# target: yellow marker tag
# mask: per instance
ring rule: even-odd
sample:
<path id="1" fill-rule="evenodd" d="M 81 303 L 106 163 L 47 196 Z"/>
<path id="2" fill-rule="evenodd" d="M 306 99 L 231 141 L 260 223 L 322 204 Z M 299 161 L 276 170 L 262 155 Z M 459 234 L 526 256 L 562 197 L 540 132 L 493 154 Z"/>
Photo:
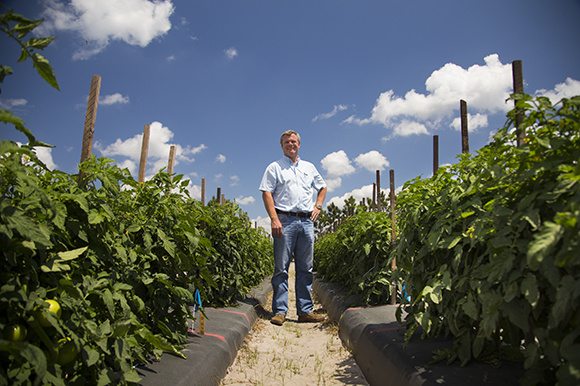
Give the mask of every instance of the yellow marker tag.
<path id="1" fill-rule="evenodd" d="M 205 318 L 203 314 L 201 313 L 200 312 L 199 319 L 199 323 L 200 331 L 199 331 L 201 335 L 204 335 L 205 333 Z"/>

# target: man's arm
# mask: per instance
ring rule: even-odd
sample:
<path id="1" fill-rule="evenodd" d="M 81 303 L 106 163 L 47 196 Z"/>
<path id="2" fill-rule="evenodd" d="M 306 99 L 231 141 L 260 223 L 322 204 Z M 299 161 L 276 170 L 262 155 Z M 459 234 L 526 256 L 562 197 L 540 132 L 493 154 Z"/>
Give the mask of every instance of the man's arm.
<path id="1" fill-rule="evenodd" d="M 278 218 L 274 204 L 274 199 L 273 201 L 272 193 L 267 191 L 263 191 L 262 194 L 263 201 L 267 212 L 271 220 L 272 236 L 277 237 L 282 237 L 283 233 L 282 232 L 282 227 L 281 223 Z"/>
<path id="2" fill-rule="evenodd" d="M 320 205 L 321 207 L 323 203 L 327 192 L 327 187 L 324 187 L 318 191 L 317 198 L 315 204 L 316 205 Z M 316 221 L 320 212 L 319 208 L 314 207 L 311 215 L 311 219 L 312 221 Z"/>

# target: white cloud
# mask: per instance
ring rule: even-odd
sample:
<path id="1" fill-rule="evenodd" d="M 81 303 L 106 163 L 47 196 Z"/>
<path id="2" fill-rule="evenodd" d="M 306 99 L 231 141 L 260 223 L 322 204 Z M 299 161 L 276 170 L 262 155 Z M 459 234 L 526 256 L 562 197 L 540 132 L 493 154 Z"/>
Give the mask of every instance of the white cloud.
<path id="1" fill-rule="evenodd" d="M 226 156 L 225 156 L 221 154 L 219 154 L 216 158 L 216 162 L 224 163 L 226 160 Z"/>
<path id="2" fill-rule="evenodd" d="M 486 114 L 480 114 L 472 115 L 468 113 L 467 115 L 468 131 L 471 132 L 476 132 L 480 128 L 488 126 L 488 118 Z M 461 117 L 456 117 L 449 126 L 453 128 L 457 131 L 461 131 Z"/>
<path id="3" fill-rule="evenodd" d="M 175 58 L 175 57 L 176 56 L 172 55 L 166 58 L 167 62 L 171 62 L 176 59 Z"/>
<path id="4" fill-rule="evenodd" d="M 255 201 L 254 197 L 250 196 L 251 197 L 245 197 L 241 196 L 237 198 L 235 198 L 235 202 L 240 205 L 245 205 L 254 203 Z"/>
<path id="5" fill-rule="evenodd" d="M 129 98 L 128 96 L 124 97 L 119 93 L 114 93 L 116 94 L 109 95 L 102 97 L 98 98 L 100 99 L 99 104 L 106 105 L 110 105 L 119 103 L 120 104 L 124 104 L 129 103 Z"/>
<path id="6" fill-rule="evenodd" d="M 326 171 L 329 178 L 339 177 L 345 175 L 353 173 L 355 169 L 352 165 L 347 155 L 344 150 L 340 150 L 329 154 L 321 160 L 322 168 Z"/>
<path id="7" fill-rule="evenodd" d="M 217 183 L 223 176 L 223 174 L 216 174 L 214 178 L 214 179 Z"/>
<path id="8" fill-rule="evenodd" d="M 382 154 L 374 150 L 367 153 L 361 154 L 354 160 L 357 165 L 366 169 L 369 171 L 374 172 L 377 170 L 383 170 L 390 165 L 389 161 Z"/>
<path id="9" fill-rule="evenodd" d="M 171 146 L 176 145 L 176 151 L 175 166 L 181 161 L 192 162 L 195 160 L 190 156 L 197 154 L 208 147 L 202 144 L 197 147 L 188 146 L 184 147 L 178 144 L 169 143 L 175 134 L 170 129 L 164 126 L 159 122 L 154 122 L 150 124 L 150 135 L 147 162 L 147 169 L 151 170 L 155 173 L 162 168 L 167 166 Z M 140 159 L 143 137 L 142 133 L 125 140 L 119 138 L 112 144 L 105 146 L 99 142 L 95 142 L 94 147 L 101 152 L 102 156 L 109 157 L 117 160 L 120 166 L 128 168 L 134 176 L 136 174 Z"/>
<path id="10" fill-rule="evenodd" d="M 369 184 L 371 185 L 366 185 L 358 189 L 355 189 L 339 197 L 334 197 L 329 200 L 328 204 L 332 203 L 341 209 L 343 208 L 346 200 L 351 196 L 355 198 L 357 205 L 364 197 L 364 199 L 368 198 L 372 198 L 373 192 L 373 184 Z M 388 196 L 390 189 L 382 189 L 381 187 L 381 192 Z"/>
<path id="11" fill-rule="evenodd" d="M 224 51 L 225 55 L 226 53 L 227 58 L 231 60 L 232 59 L 237 56 L 238 56 L 238 54 L 237 50 L 233 47 L 230 48 Z"/>
<path id="12" fill-rule="evenodd" d="M 25 106 L 27 103 L 27 99 L 18 98 L 16 99 L 6 99 L 0 100 L 0 108 L 4 109 L 9 110 L 15 107 Z"/>
<path id="13" fill-rule="evenodd" d="M 557 103 L 563 98 L 568 98 L 580 95 L 580 81 L 572 79 L 568 77 L 564 83 L 557 84 L 554 88 L 554 90 L 549 90 L 541 89 L 536 91 L 535 95 L 540 96 L 545 96 L 549 98 L 553 104 Z"/>
<path id="14" fill-rule="evenodd" d="M 38 158 L 46 165 L 49 170 L 53 170 L 57 168 L 58 166 L 54 162 L 52 156 L 52 148 L 44 147 L 35 147 L 34 150 Z"/>
<path id="15" fill-rule="evenodd" d="M 393 136 L 406 136 L 424 134 L 430 134 L 427 128 L 424 124 L 411 120 L 404 119 L 394 126 Z M 382 139 L 389 139 L 389 137 L 386 137 Z"/>
<path id="16" fill-rule="evenodd" d="M 257 218 L 252 220 L 252 221 L 257 223 L 258 227 L 260 227 L 264 229 L 267 233 L 271 235 L 271 220 L 268 216 L 264 217 L 258 216 Z"/>
<path id="17" fill-rule="evenodd" d="M 230 177 L 230 186 L 237 186 L 239 183 L 240 179 L 237 175 L 233 175 L 231 176 Z"/>
<path id="18" fill-rule="evenodd" d="M 98 0 L 70 0 L 70 2 L 63 2 L 59 0 L 46 0 L 43 14 L 45 21 L 38 29 L 38 33 L 49 33 L 54 30 L 70 31 L 78 34 L 85 41 L 81 48 L 74 53 L 73 59 L 86 59 L 101 52 L 111 41 L 120 40 L 128 44 L 143 47 L 147 46 L 152 40 L 165 34 L 170 30 L 171 24 L 169 19 L 175 8 L 170 0 Z"/>
<path id="19" fill-rule="evenodd" d="M 411 90 L 402 97 L 397 97 L 392 89 L 381 94 L 377 100 L 370 118 L 362 119 L 352 116 L 346 119 L 343 123 L 370 124 L 381 124 L 389 129 L 393 129 L 392 136 L 406 136 L 414 134 L 429 134 L 429 128 L 435 128 L 444 120 L 449 120 L 459 108 L 460 100 L 466 100 L 471 109 L 478 112 L 491 114 L 508 111 L 512 106 L 505 103 L 513 88 L 511 64 L 502 64 L 497 54 L 493 54 L 484 58 L 485 65 L 474 65 L 466 69 L 452 63 L 448 63 L 438 70 L 434 71 L 425 82 L 427 93 L 423 94 Z"/>
<path id="20" fill-rule="evenodd" d="M 336 115 L 339 111 L 343 111 L 347 109 L 349 107 L 345 105 L 335 105 L 332 111 L 327 113 L 320 114 L 313 118 L 311 122 L 314 122 L 320 119 L 328 119 Z"/>
<path id="21" fill-rule="evenodd" d="M 325 178 L 324 180 L 327 185 L 327 188 L 328 192 L 331 192 L 338 188 L 342 185 L 342 179 L 341 177 L 337 177 L 335 178 Z"/>

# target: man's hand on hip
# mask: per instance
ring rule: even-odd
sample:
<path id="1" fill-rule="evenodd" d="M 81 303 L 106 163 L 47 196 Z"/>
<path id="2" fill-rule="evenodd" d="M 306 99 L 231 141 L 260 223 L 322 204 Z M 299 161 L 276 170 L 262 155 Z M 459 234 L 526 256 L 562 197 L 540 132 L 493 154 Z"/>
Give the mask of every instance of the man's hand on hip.
<path id="1" fill-rule="evenodd" d="M 282 225 L 279 219 L 277 218 L 273 219 L 271 221 L 272 236 L 277 237 L 282 237 L 283 235 Z"/>
<path id="2" fill-rule="evenodd" d="M 319 209 L 315 207 L 311 213 L 310 219 L 313 221 L 316 221 L 320 212 L 320 210 Z"/>

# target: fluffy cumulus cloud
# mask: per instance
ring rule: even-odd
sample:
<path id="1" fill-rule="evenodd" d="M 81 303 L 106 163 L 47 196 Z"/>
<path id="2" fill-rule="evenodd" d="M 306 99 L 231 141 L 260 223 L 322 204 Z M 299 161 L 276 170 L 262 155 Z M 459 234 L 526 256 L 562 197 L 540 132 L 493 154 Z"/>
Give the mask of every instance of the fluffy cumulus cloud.
<path id="1" fill-rule="evenodd" d="M 226 161 L 226 156 L 225 156 L 221 154 L 219 154 L 216 158 L 216 162 L 223 163 Z"/>
<path id="2" fill-rule="evenodd" d="M 194 162 L 192 156 L 207 148 L 202 144 L 196 147 L 188 146 L 184 147 L 178 144 L 174 144 L 170 143 L 174 135 L 170 129 L 164 126 L 159 122 L 154 122 L 150 124 L 150 133 L 147 162 L 147 170 L 150 174 L 154 174 L 162 168 L 167 166 L 171 145 L 176 145 L 176 153 L 175 166 L 181 161 L 188 162 Z M 137 170 L 140 160 L 143 138 L 143 134 L 138 134 L 131 138 L 123 140 L 119 138 L 113 143 L 109 145 L 104 145 L 99 142 L 94 143 L 94 147 L 101 152 L 102 156 L 109 157 L 118 161 L 120 167 L 125 167 L 129 169 L 132 175 L 136 175 Z"/>
<path id="3" fill-rule="evenodd" d="M 486 114 L 480 114 L 472 115 L 468 113 L 467 116 L 467 126 L 469 132 L 476 132 L 479 128 L 483 128 L 488 126 L 488 118 Z M 461 131 L 461 119 L 462 118 L 458 117 L 453 120 L 449 126 L 457 131 Z"/>
<path id="4" fill-rule="evenodd" d="M 46 165 L 49 170 L 53 170 L 57 168 L 59 166 L 53 161 L 52 154 L 52 148 L 44 147 L 35 147 L 34 150 L 38 158 Z"/>
<path id="5" fill-rule="evenodd" d="M 329 178 L 339 177 L 353 173 L 355 169 L 352 165 L 345 151 L 340 149 L 339 151 L 331 153 L 324 157 L 321 161 L 322 167 L 326 172 Z"/>
<path id="6" fill-rule="evenodd" d="M 125 104 L 129 103 L 129 97 L 127 96 L 123 96 L 123 95 L 119 93 L 114 93 L 116 94 L 109 95 L 102 97 L 99 98 L 99 104 L 102 105 Z"/>
<path id="7" fill-rule="evenodd" d="M 388 129 L 392 129 L 391 134 L 386 139 L 396 136 L 407 136 L 417 134 L 430 134 L 430 130 L 436 129 L 444 120 L 448 126 L 452 116 L 459 110 L 460 100 L 466 100 L 470 109 L 481 114 L 493 114 L 499 112 L 505 113 L 512 106 L 505 103 L 513 87 L 511 64 L 502 64 L 497 54 L 493 54 L 484 58 L 485 65 L 474 65 L 466 69 L 452 63 L 448 63 L 438 70 L 434 71 L 425 83 L 427 92 L 423 94 L 413 90 L 408 91 L 403 97 L 395 95 L 394 90 L 388 90 L 379 96 L 369 118 L 362 119 L 352 116 L 343 122 L 362 125 L 367 124 L 382 124 Z"/>
<path id="8" fill-rule="evenodd" d="M 111 41 L 119 40 L 131 45 L 145 47 L 153 40 L 167 33 L 171 27 L 170 18 L 175 8 L 170 0 L 98 0 L 71 0 L 66 2 L 59 0 L 46 0 L 43 16 L 46 20 L 39 28 L 39 33 L 49 33 L 53 31 L 69 31 L 79 34 L 84 41 L 80 48 L 73 55 L 73 59 L 87 59 L 103 50 Z"/>
<path id="9" fill-rule="evenodd" d="M 346 110 L 349 107 L 345 105 L 335 105 L 332 111 L 331 111 L 327 113 L 320 114 L 313 118 L 312 122 L 318 121 L 316 120 L 328 119 L 336 115 L 338 112 Z"/>
<path id="10" fill-rule="evenodd" d="M 326 172 L 326 176 L 324 177 L 329 193 L 342 186 L 342 177 L 349 175 L 355 172 L 356 170 L 348 156 L 344 150 L 340 150 L 329 154 L 321 160 L 322 167 Z M 379 152 L 374 150 L 367 153 L 360 154 L 354 159 L 354 163 L 360 168 L 373 172 L 377 170 L 383 170 L 390 165 L 389 161 Z"/>
<path id="11" fill-rule="evenodd" d="M 341 209 L 343 208 L 346 200 L 353 196 L 358 204 L 362 199 L 371 198 L 373 194 L 373 184 L 369 184 L 357 189 L 355 189 L 339 197 L 334 197 L 329 200 L 328 204 L 332 203 Z M 381 189 L 381 192 L 388 196 L 390 189 Z"/>
<path id="12" fill-rule="evenodd" d="M 244 205 L 251 204 L 255 202 L 255 198 L 251 196 L 249 197 L 240 196 L 237 198 L 235 198 L 235 202 L 240 205 Z"/>
<path id="13" fill-rule="evenodd" d="M 564 83 L 557 84 L 553 90 L 547 90 L 541 89 L 536 91 L 535 95 L 548 97 L 552 103 L 556 103 L 563 98 L 568 98 L 580 95 L 580 81 L 571 78 L 567 78 Z"/>
<path id="14" fill-rule="evenodd" d="M 358 166 L 368 170 L 369 171 L 373 172 L 377 170 L 383 170 L 390 165 L 389 161 L 382 154 L 374 150 L 367 153 L 361 154 L 355 158 L 355 162 Z"/>

